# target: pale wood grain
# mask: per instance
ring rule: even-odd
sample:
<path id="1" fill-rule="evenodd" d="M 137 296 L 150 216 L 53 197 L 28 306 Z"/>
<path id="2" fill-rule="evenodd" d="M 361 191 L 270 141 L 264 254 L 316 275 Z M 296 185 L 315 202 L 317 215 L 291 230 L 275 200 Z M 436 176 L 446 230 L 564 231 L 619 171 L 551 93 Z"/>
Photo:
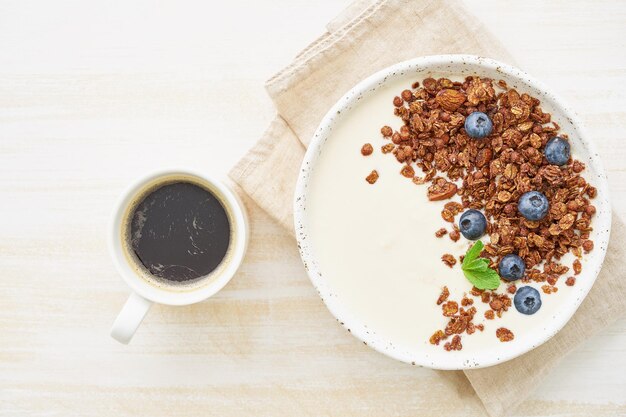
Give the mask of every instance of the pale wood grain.
<path id="1" fill-rule="evenodd" d="M 105 246 L 108 217 L 116 199 L 128 182 L 148 171 L 168 166 L 181 166 L 223 175 L 262 133 L 274 114 L 262 82 L 290 61 L 349 1 L 197 2 L 61 2 L 0 2 L 0 416 L 93 416 L 214 414 L 227 416 L 330 415 L 388 416 L 393 415 L 483 415 L 482 407 L 465 380 L 456 373 L 443 373 L 404 365 L 372 351 L 345 332 L 326 310 L 303 272 L 293 240 L 248 200 L 253 240 L 243 268 L 225 289 L 208 302 L 182 308 L 154 307 L 130 346 L 121 346 L 108 337 L 108 329 L 129 292 L 115 272 Z M 617 1 L 496 2 L 471 0 L 465 2 L 499 37 L 525 69 L 555 89 L 582 115 L 607 167 L 616 212 L 626 216 L 626 110 L 625 3 Z M 626 413 L 626 322 L 623 318 L 596 338 L 581 345 L 538 387 L 519 387 L 535 391 L 515 415 L 617 415 Z"/>

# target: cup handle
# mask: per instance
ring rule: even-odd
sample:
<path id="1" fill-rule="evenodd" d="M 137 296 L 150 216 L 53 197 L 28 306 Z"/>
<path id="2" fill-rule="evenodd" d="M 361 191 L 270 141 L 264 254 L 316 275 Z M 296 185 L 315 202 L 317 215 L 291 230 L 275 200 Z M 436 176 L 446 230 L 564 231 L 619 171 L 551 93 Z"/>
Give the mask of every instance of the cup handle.
<path id="1" fill-rule="evenodd" d="M 111 329 L 111 337 L 123 344 L 128 344 L 132 338 L 142 321 L 152 304 L 152 302 L 144 298 L 133 292 L 129 297 L 116 319 Z"/>

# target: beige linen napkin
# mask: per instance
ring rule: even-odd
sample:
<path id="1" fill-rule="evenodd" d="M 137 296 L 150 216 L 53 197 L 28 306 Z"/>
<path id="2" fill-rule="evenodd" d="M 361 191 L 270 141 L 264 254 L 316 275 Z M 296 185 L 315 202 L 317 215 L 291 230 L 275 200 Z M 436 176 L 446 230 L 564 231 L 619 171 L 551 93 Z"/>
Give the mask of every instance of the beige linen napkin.
<path id="1" fill-rule="evenodd" d="M 418 56 L 449 53 L 463 53 L 487 56 L 511 63 L 512 59 L 494 38 L 456 2 L 425 0 L 358 0 L 327 26 L 327 32 L 301 52 L 293 62 L 269 80 L 266 87 L 276 106 L 278 115 L 260 140 L 232 170 L 229 175 L 257 204 L 293 233 L 292 214 L 292 201 L 297 177 L 306 147 L 323 116 L 342 95 L 364 78 L 389 65 Z M 622 221 L 614 217 L 611 245 L 602 271 L 593 289 L 574 317 L 558 335 L 540 347 L 516 359 L 494 367 L 464 372 L 491 416 L 501 416 L 521 402 L 557 362 L 576 346 L 623 314 L 626 307 L 626 277 L 618 262 L 624 258 L 625 250 L 615 238 L 626 231 Z"/>

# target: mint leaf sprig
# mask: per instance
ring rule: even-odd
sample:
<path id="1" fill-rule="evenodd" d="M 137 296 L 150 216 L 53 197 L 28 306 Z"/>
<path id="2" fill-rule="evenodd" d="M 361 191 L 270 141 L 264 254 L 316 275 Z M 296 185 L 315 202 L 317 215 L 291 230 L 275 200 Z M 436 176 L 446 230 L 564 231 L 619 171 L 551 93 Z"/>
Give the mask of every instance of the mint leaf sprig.
<path id="1" fill-rule="evenodd" d="M 477 288 L 483 290 L 496 290 L 500 284 L 500 277 L 494 269 L 489 268 L 490 260 L 485 258 L 478 258 L 484 247 L 483 241 L 477 240 L 474 244 L 467 252 L 464 258 L 461 266 L 464 274 L 467 279 L 471 283 Z"/>

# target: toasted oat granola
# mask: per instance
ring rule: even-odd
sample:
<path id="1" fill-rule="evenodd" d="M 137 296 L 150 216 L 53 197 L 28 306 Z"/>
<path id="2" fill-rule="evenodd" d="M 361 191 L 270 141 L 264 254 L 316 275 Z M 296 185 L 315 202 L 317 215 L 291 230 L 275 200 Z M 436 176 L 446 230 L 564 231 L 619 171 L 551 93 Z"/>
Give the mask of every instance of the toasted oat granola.
<path id="1" fill-rule="evenodd" d="M 513 332 L 506 328 L 502 327 L 496 330 L 496 337 L 502 342 L 506 342 L 510 341 L 514 339 L 514 335 Z"/>
<path id="2" fill-rule="evenodd" d="M 491 259 L 490 267 L 494 268 L 505 255 L 515 253 L 525 261 L 527 271 L 521 282 L 535 281 L 543 284 L 543 293 L 550 294 L 559 290 L 556 285 L 559 277 L 569 272 L 570 268 L 558 262 L 569 251 L 578 258 L 593 250 L 591 219 L 597 209 L 589 202 L 598 192 L 581 176 L 586 164 L 572 158 L 563 166 L 550 165 L 541 152 L 548 140 L 557 135 L 567 140 L 567 135 L 559 132 L 560 126 L 551 120 L 551 115 L 543 111 L 537 98 L 508 87 L 503 80 L 496 83 L 491 79 L 471 76 L 461 82 L 430 78 L 415 83 L 393 99 L 394 113 L 405 123 L 397 132 L 387 125 L 381 128 L 383 138 L 391 141 L 382 147 L 383 153 L 392 153 L 403 166 L 400 173 L 417 184 L 428 184 L 427 194 L 430 201 L 446 200 L 458 196 L 462 203 L 448 202 L 442 211 L 442 220 L 454 224 L 448 236 L 456 242 L 461 236 L 454 222 L 455 215 L 470 208 L 481 210 L 488 219 L 487 231 L 490 239 L 481 256 Z M 550 211 L 541 221 L 528 221 L 517 212 L 517 202 L 522 194 L 532 190 L 540 191 L 549 199 Z M 475 312 L 470 314 L 462 309 L 460 314 L 452 313 L 452 300 L 443 305 L 443 314 L 451 317 L 442 335 L 438 331 L 430 340 L 436 344 L 446 336 L 466 332 L 470 334 L 478 327 L 471 323 Z M 493 123 L 493 132 L 484 139 L 471 139 L 464 130 L 465 117 L 476 111 L 486 113 Z M 500 316 L 512 305 L 508 295 L 474 289 L 469 293 L 490 305 L 485 315 L 489 320 Z M 513 340 L 513 333 L 501 327 L 497 332 L 501 341 Z M 446 343 L 445 350 L 462 349 L 460 338 Z M 450 268 L 457 262 L 453 255 L 445 254 L 441 258 Z M 581 272 L 582 265 L 577 258 L 572 265 L 575 276 Z M 512 283 L 506 288 L 509 294 L 515 294 L 516 286 Z M 438 238 L 446 234 L 444 227 L 435 232 Z M 574 285 L 575 277 L 569 277 L 565 285 Z M 448 293 L 436 303 L 440 304 L 448 298 Z M 460 305 L 468 305 L 464 298 Z"/>
<path id="3" fill-rule="evenodd" d="M 379 176 L 378 172 L 376 170 L 372 170 L 370 174 L 366 177 L 366 181 L 370 184 L 373 184 L 378 180 Z"/>
<path id="4" fill-rule="evenodd" d="M 387 137 L 397 135 L 393 152 L 398 161 L 409 167 L 413 163 L 426 174 L 416 182 L 431 182 L 427 196 L 432 200 L 445 200 L 459 194 L 463 208 L 482 209 L 491 220 L 489 229 L 491 241 L 484 249 L 496 264 L 506 254 L 517 252 L 524 260 L 528 268 L 533 268 L 543 261 L 557 260 L 570 250 L 579 257 L 581 249 L 588 251 L 593 250 L 593 242 L 588 239 L 591 217 L 596 210 L 588 200 L 597 192 L 580 174 L 585 168 L 582 162 L 574 160 L 562 167 L 548 164 L 540 150 L 548 140 L 559 132 L 560 127 L 541 109 L 539 100 L 526 94 L 521 94 L 500 82 L 496 87 L 492 79 L 467 76 L 464 82 L 453 82 L 445 78 L 424 80 L 421 87 L 409 94 L 403 92 L 402 101 L 394 100 L 395 112 L 404 122 L 403 128 Z M 521 217 L 516 210 L 516 202 L 521 194 L 531 190 L 540 190 L 548 197 L 551 207 L 549 215 L 541 222 L 532 222 Z M 489 115 L 495 125 L 492 134 L 487 138 L 479 140 L 469 138 L 463 127 L 465 117 L 475 111 L 482 111 Z M 533 280 L 541 282 L 546 280 L 548 274 L 532 275 Z M 446 207 L 441 215 L 449 222 L 453 215 Z M 455 181 L 460 181 L 463 186 L 457 187 Z"/>
<path id="5" fill-rule="evenodd" d="M 457 261 L 456 260 L 453 255 L 449 254 L 444 254 L 441 259 L 445 264 L 451 268 L 455 265 Z"/>
<path id="6" fill-rule="evenodd" d="M 441 305 L 444 301 L 446 301 L 449 295 L 450 295 L 449 290 L 447 286 L 444 286 L 440 295 L 438 299 L 437 300 L 437 305 Z"/>
<path id="7" fill-rule="evenodd" d="M 364 156 L 368 156 L 372 154 L 373 152 L 373 146 L 369 143 L 367 143 L 363 145 L 361 149 L 361 154 Z"/>

